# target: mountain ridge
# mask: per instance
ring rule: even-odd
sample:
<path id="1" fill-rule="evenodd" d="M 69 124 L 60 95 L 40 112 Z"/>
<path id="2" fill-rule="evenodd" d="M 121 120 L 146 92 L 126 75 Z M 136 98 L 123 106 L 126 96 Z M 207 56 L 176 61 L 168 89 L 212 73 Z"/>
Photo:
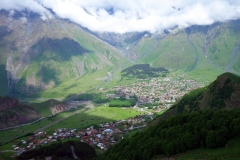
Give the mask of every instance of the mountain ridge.
<path id="1" fill-rule="evenodd" d="M 3 41 L 0 45 L 0 50 L 1 64 L 7 69 L 7 76 L 1 80 L 7 82 L 9 86 L 5 86 L 4 90 L 8 90 L 9 94 L 13 96 L 39 96 L 37 95 L 52 88 L 56 88 L 64 82 L 82 77 L 88 73 L 88 77 L 103 77 L 117 67 L 126 65 L 130 62 L 116 49 L 99 39 L 86 32 L 78 25 L 66 20 L 59 19 L 56 17 L 51 18 L 53 19 L 42 20 L 39 15 L 28 12 L 16 12 L 12 16 L 8 11 L 1 10 L 0 15 L 1 22 L 0 24 L 1 28 L 0 34 Z M 103 81 L 99 81 L 96 83 L 104 83 Z M 101 70 L 101 72 L 95 73 L 94 72 Z M 68 94 L 72 94 L 73 90 Z M 59 98 L 57 94 L 55 98 Z M 6 92 L 1 94 L 6 95 Z M 80 93 L 78 92 L 74 91 L 74 93 Z"/>
<path id="2" fill-rule="evenodd" d="M 220 74 L 226 72 L 231 72 L 236 74 L 240 73 L 238 66 L 239 56 L 239 49 L 238 45 L 239 41 L 239 20 L 234 20 L 223 23 L 218 22 L 211 25 L 201 26 L 192 26 L 184 29 L 178 28 L 167 30 L 160 34 L 144 32 L 138 33 L 132 33 L 118 34 L 105 32 L 91 33 L 99 37 L 114 46 L 115 46 L 125 53 L 127 57 L 137 63 L 148 63 L 156 67 L 165 67 L 173 69 L 180 69 L 195 74 L 199 74 L 204 70 L 209 70 L 209 74 L 214 74 L 214 79 Z M 127 39 L 133 39 L 133 41 L 127 41 Z M 217 74 L 211 71 L 213 70 L 217 71 Z M 139 37 L 136 39 L 133 37 Z"/>
<path id="3" fill-rule="evenodd" d="M 220 74 L 226 71 L 229 71 L 236 74 L 240 74 L 240 69 L 238 65 L 240 61 L 239 37 L 240 33 L 238 27 L 240 24 L 239 20 L 232 21 L 205 26 L 193 26 L 185 29 L 175 28 L 167 30 L 160 34 L 145 32 L 135 32 L 119 34 L 108 32 L 94 32 L 74 23 L 67 19 L 61 19 L 53 15 L 53 18 L 44 20 L 38 14 L 26 11 L 20 12 L 16 11 L 12 16 L 8 11 L 1 10 L 0 15 L 0 38 L 3 40 L 0 44 L 0 53 L 2 69 L 6 68 L 8 74 L 0 79 L 3 84 L 8 84 L 8 86 L 2 84 L 3 91 L 2 96 L 7 94 L 20 98 L 27 97 L 31 98 L 44 97 L 63 99 L 70 95 L 91 90 L 105 83 L 106 76 L 132 64 L 149 64 L 154 67 L 161 67 L 173 70 L 179 70 L 193 77 L 201 77 L 210 81 L 214 79 Z M 85 87 L 78 90 L 74 86 L 84 85 Z M 67 93 L 64 93 L 64 88 L 69 88 Z M 93 85 L 88 84 L 90 78 Z M 55 96 L 48 97 L 50 94 Z"/>

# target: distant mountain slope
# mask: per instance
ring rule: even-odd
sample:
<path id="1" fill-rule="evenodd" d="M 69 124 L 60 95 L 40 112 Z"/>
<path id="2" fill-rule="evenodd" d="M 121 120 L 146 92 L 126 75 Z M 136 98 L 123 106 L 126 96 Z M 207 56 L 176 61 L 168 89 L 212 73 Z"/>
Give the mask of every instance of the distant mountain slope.
<path id="1" fill-rule="evenodd" d="M 240 41 L 239 37 L 240 35 L 240 20 L 233 21 L 229 21 L 224 23 L 217 23 L 207 26 L 194 26 L 184 29 L 175 28 L 173 29 L 167 30 L 162 33 L 151 34 L 147 32 L 137 33 L 133 32 L 133 33 L 118 34 L 105 32 L 101 33 L 92 33 L 112 45 L 120 49 L 132 60 L 137 63 L 148 63 L 155 67 L 163 67 L 165 68 L 182 70 L 196 75 L 198 74 L 202 74 L 212 80 L 220 74 L 224 72 L 230 72 L 240 74 L 240 49 L 239 45 Z"/>
<path id="2" fill-rule="evenodd" d="M 1 90 L 0 95 L 4 95 L 8 94 L 20 97 L 28 97 L 59 98 L 63 99 L 68 95 L 86 91 L 96 88 L 108 81 L 110 73 L 130 64 L 130 61 L 143 64 L 149 64 L 153 67 L 161 67 L 169 69 L 177 69 L 197 77 L 203 77 L 206 79 L 212 80 L 225 71 L 240 74 L 240 49 L 239 45 L 240 25 L 240 20 L 231 21 L 224 23 L 218 23 L 208 26 L 194 26 L 184 29 L 177 28 L 164 31 L 163 33 L 152 34 L 148 32 L 134 32 L 121 34 L 106 32 L 93 32 L 67 20 L 61 19 L 53 15 L 53 18 L 44 20 L 37 14 L 27 11 L 11 13 L 1 9 L 0 14 L 0 73 L 4 73 L 0 80 L 0 86 Z M 124 53 L 126 57 L 121 54 Z"/>
<path id="3" fill-rule="evenodd" d="M 8 86 L 1 86 L 4 92 L 0 94 L 5 94 L 9 91 L 10 95 L 20 96 L 22 95 L 38 97 L 43 91 L 47 91 L 52 88 L 57 89 L 64 82 L 64 87 L 69 88 L 69 92 L 64 94 L 59 95 L 55 94 L 55 98 L 62 98 L 69 94 L 77 93 L 83 91 L 81 89 L 78 91 L 74 89 L 70 90 L 71 86 L 78 85 L 71 81 L 77 80 L 87 74 L 89 79 L 100 79 L 107 76 L 113 69 L 129 64 L 129 62 L 118 50 L 85 31 L 78 25 L 65 20 L 54 17 L 51 19 L 42 20 L 39 15 L 28 11 L 18 12 L 16 11 L 12 16 L 8 11 L 0 10 L 0 59 L 1 57 L 0 68 L 0 72 L 8 71 L 0 78 L 1 82 Z M 96 84 L 104 83 L 104 80 L 98 80 Z M 87 89 L 93 86 L 90 84 L 85 84 Z M 71 84 L 67 82 L 70 80 Z M 96 71 L 102 71 L 97 73 Z"/>
<path id="4" fill-rule="evenodd" d="M 151 35 L 149 32 L 130 32 L 121 34 L 117 33 L 109 32 L 94 32 L 87 30 L 88 32 L 105 41 L 111 45 L 121 50 L 125 55 L 125 56 L 134 61 L 137 58 L 132 56 L 131 51 L 134 46 L 138 44 L 138 43 L 142 38 L 143 37 L 147 37 Z"/>
<path id="5" fill-rule="evenodd" d="M 17 126 L 22 124 L 29 123 L 41 118 L 48 117 L 53 115 L 64 111 L 69 110 L 69 106 L 65 103 L 54 99 L 50 99 L 46 101 L 38 103 L 34 103 L 28 104 L 21 102 L 16 98 L 6 97 L 1 97 L 0 95 L 0 129 Z"/>
<path id="6" fill-rule="evenodd" d="M 14 98 L 6 97 L 0 97 L 0 129 L 14 126 L 29 122 L 39 119 L 41 116 L 34 108 L 26 104 L 19 102 L 19 100 Z"/>

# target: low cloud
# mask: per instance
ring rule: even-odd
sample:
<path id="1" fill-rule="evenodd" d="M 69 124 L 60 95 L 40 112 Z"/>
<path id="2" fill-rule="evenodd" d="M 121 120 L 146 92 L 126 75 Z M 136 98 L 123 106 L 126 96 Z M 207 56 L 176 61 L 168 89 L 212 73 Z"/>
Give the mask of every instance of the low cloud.
<path id="1" fill-rule="evenodd" d="M 2 0 L 0 2 L 0 9 L 10 10 L 10 15 L 13 15 L 15 10 L 21 11 L 26 9 L 30 11 L 35 12 L 41 15 L 42 19 L 46 19 L 46 17 L 49 17 L 50 19 L 51 15 L 50 12 L 40 3 L 34 0 Z"/>
<path id="2" fill-rule="evenodd" d="M 105 31 L 121 33 L 136 31 L 141 31 L 160 32 L 164 30 L 178 26 L 183 28 L 193 25 L 208 25 L 217 22 L 221 22 L 238 19 L 240 18 L 240 0 L 167 0 L 169 1 L 157 0 L 113 0 L 59 0 L 1 0 L 0 3 L 0 9 L 12 10 L 10 9 L 21 10 L 26 9 L 41 14 L 43 18 L 52 17 L 48 9 L 50 9 L 55 12 L 58 17 L 70 19 L 72 21 L 90 29 L 94 31 Z"/>

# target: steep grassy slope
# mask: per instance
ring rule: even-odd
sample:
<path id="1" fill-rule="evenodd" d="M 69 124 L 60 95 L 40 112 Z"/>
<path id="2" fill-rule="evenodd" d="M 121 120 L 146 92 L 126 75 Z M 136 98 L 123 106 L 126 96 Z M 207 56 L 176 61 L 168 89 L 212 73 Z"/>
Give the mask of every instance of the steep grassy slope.
<path id="1" fill-rule="evenodd" d="M 239 38 L 240 32 L 239 28 L 240 22 L 239 20 L 236 21 L 232 21 L 225 23 L 218 23 L 208 26 L 193 26 L 186 29 L 176 29 L 171 31 L 171 32 L 160 35 L 152 35 L 148 37 L 143 36 L 137 44 L 130 50 L 131 56 L 135 59 L 137 63 L 149 63 L 156 67 L 164 67 L 168 68 L 181 70 L 187 72 L 194 77 L 203 76 L 210 80 L 214 80 L 218 75 L 226 71 L 235 73 L 240 74 L 239 66 L 240 62 Z"/>
<path id="2" fill-rule="evenodd" d="M 210 28 L 209 32 L 206 38 L 207 46 L 206 44 L 205 54 L 209 56 L 210 59 L 218 65 L 222 67 L 224 67 L 228 69 L 231 69 L 233 64 L 234 64 L 236 59 L 236 55 L 240 53 L 238 48 L 239 38 L 239 33 L 240 35 L 239 28 L 240 24 L 239 21 L 235 21 L 227 23 L 226 23 L 219 25 L 217 25 L 217 24 Z"/>
<path id="3" fill-rule="evenodd" d="M 179 68 L 186 69 L 192 65 L 195 61 L 195 54 L 192 49 L 191 45 L 188 43 L 186 34 L 183 32 L 178 32 L 178 33 L 170 35 L 163 39 L 158 45 L 155 50 L 154 50 L 150 53 L 143 59 L 139 60 L 139 64 L 140 63 L 148 62 L 154 66 L 171 68 L 176 69 L 174 68 Z"/>
<path id="4" fill-rule="evenodd" d="M 70 94 L 73 94 L 88 90 L 101 84 L 107 79 L 108 73 L 117 67 L 128 65 L 129 61 L 125 58 L 122 55 L 118 50 L 88 33 L 83 30 L 80 26 L 65 20 L 59 19 L 55 17 L 51 19 L 43 20 L 37 15 L 28 12 L 24 14 L 16 12 L 14 16 L 10 16 L 8 12 L 1 10 L 0 15 L 0 37 L 2 40 L 0 44 L 0 53 L 2 68 L 0 69 L 8 73 L 8 74 L 0 79 L 3 85 L 8 86 L 4 88 L 1 94 L 5 94 L 9 91 L 10 95 L 21 97 L 25 96 L 35 98 L 42 96 L 42 98 L 63 98 Z M 80 85 L 85 87 L 79 90 L 77 88 L 71 89 L 74 86 L 79 85 L 79 81 L 81 81 Z M 88 78 L 92 80 L 85 84 L 86 79 L 82 78 L 85 74 Z M 48 92 L 52 88 L 51 93 L 56 92 L 49 97 Z M 95 80 L 94 86 L 88 83 Z M 61 90 L 64 85 L 65 90 Z"/>
<path id="5" fill-rule="evenodd" d="M 137 45 L 136 47 L 135 45 L 136 50 L 135 48 L 135 53 L 133 53 L 133 56 L 137 58 L 137 59 L 139 58 L 143 58 L 143 57 L 145 58 L 148 53 L 155 49 L 157 44 L 158 44 L 158 40 L 157 40 L 154 38 L 142 38 Z"/>
<path id="6" fill-rule="evenodd" d="M 186 34 L 188 34 L 188 42 L 191 44 L 192 48 L 196 54 L 196 58 L 195 63 L 190 70 L 186 70 L 189 71 L 188 74 L 194 77 L 200 77 L 205 78 L 211 81 L 215 80 L 217 76 L 223 73 L 225 71 L 219 67 L 219 66 L 212 62 L 212 60 L 207 57 L 204 53 L 203 50 L 203 46 L 202 46 L 205 42 L 205 37 L 207 33 L 209 27 L 203 26 L 205 27 L 201 27 L 197 26 L 195 27 L 193 27 L 186 29 Z"/>
<path id="7" fill-rule="evenodd" d="M 190 39 L 193 43 L 193 45 L 197 48 L 199 48 L 199 53 L 201 53 L 205 56 L 209 63 L 222 70 L 238 73 L 239 75 L 239 70 L 235 67 L 238 60 L 239 62 L 239 53 L 240 53 L 238 48 L 239 34 L 239 21 L 234 21 L 230 22 L 221 24 L 215 24 L 211 26 L 196 27 L 196 26 L 187 29 Z"/>
<path id="8" fill-rule="evenodd" d="M 223 72 L 219 67 L 211 63 L 201 51 L 201 46 L 196 45 L 195 41 L 204 41 L 204 36 L 201 37 L 197 34 L 192 34 L 188 35 L 187 32 L 182 30 L 177 32 L 176 34 L 171 34 L 156 42 L 156 39 L 152 38 L 151 39 L 147 38 L 146 42 L 154 44 L 154 46 L 149 52 L 145 51 L 146 55 L 138 60 L 139 63 L 150 63 L 154 66 L 171 68 L 172 69 L 176 69 L 184 71 L 191 75 L 191 73 L 194 77 L 199 76 L 204 77 L 207 79 L 212 80 L 216 78 L 216 76 Z M 136 53 L 142 55 L 142 53 L 138 51 L 138 46 L 136 49 Z M 139 48 L 142 48 L 143 44 L 140 43 Z M 147 44 L 145 48 L 147 48 Z"/>

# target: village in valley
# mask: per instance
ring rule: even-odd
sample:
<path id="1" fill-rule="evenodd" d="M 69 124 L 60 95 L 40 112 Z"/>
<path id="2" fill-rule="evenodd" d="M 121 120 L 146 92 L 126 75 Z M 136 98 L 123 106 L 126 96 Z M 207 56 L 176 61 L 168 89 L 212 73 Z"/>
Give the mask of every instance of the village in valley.
<path id="1" fill-rule="evenodd" d="M 186 79 L 186 75 L 182 74 L 184 75 L 179 75 L 175 78 L 171 77 L 164 77 L 152 78 L 149 80 L 145 80 L 143 79 L 138 82 L 136 82 L 132 84 L 116 86 L 112 89 L 106 90 L 107 91 L 101 90 L 104 92 L 114 91 L 114 94 L 108 94 L 106 95 L 110 98 L 115 98 L 124 97 L 127 99 L 129 99 L 135 96 L 137 97 L 137 102 L 135 107 L 143 106 L 145 109 L 150 108 L 157 109 L 156 111 L 158 112 L 164 109 L 168 108 L 179 99 L 183 96 L 190 91 L 198 88 L 203 87 L 209 84 L 209 82 L 199 82 L 192 79 Z M 147 107 L 147 106 L 151 106 L 152 107 Z"/>
<path id="2" fill-rule="evenodd" d="M 63 140 L 70 139 L 79 139 L 79 141 L 84 142 L 96 148 L 99 148 L 103 150 L 107 150 L 111 146 L 113 146 L 121 140 L 133 130 L 140 130 L 143 128 L 151 121 L 155 118 L 157 112 L 163 111 L 167 109 L 176 101 L 180 98 L 186 93 L 192 90 L 197 88 L 206 86 L 207 82 L 198 82 L 192 79 L 188 80 L 185 77 L 185 75 L 180 75 L 176 78 L 168 77 L 164 77 L 152 78 L 149 80 L 140 80 L 132 84 L 116 86 L 111 89 L 105 90 L 103 88 L 99 88 L 102 94 L 103 92 L 108 99 L 117 99 L 123 97 L 126 99 L 132 99 L 133 97 L 137 98 L 136 103 L 133 107 L 139 111 L 139 115 L 127 119 L 110 122 L 104 122 L 100 124 L 81 129 L 77 129 L 61 128 L 55 130 L 53 134 L 47 131 L 41 131 L 35 134 L 28 137 L 28 140 L 22 140 L 17 144 L 11 147 L 16 151 L 18 155 L 27 150 L 30 150 L 40 146 Z M 129 109 L 124 107 L 121 109 Z"/>
<path id="3" fill-rule="evenodd" d="M 82 142 L 84 142 L 94 147 L 95 147 L 99 148 L 103 150 L 107 150 L 110 146 L 113 146 L 122 139 L 131 131 L 137 129 L 141 129 L 145 127 L 147 123 L 146 119 L 151 115 L 145 115 L 141 115 L 131 118 L 124 120 L 117 121 L 111 122 L 105 122 L 98 125 L 100 126 L 91 126 L 87 128 L 81 129 L 74 129 L 62 128 L 56 129 L 53 134 L 52 132 L 51 134 L 46 131 L 41 131 L 35 134 L 28 137 L 28 140 L 22 140 L 17 144 L 12 146 L 12 147 L 17 153 L 19 155 L 23 152 L 27 150 L 35 149 L 35 148 L 55 142 L 64 140 L 69 139 L 78 139 Z"/>

